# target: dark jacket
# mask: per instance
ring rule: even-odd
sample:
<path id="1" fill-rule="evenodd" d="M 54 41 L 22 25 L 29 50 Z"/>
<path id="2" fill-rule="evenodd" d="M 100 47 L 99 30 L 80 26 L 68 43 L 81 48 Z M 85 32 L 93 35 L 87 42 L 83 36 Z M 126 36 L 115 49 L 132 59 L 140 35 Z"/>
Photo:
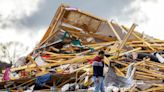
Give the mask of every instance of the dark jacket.
<path id="1" fill-rule="evenodd" d="M 99 77 L 103 77 L 103 73 L 104 63 L 102 62 L 102 58 L 101 58 L 98 56 L 96 56 L 93 60 L 93 76 Z"/>

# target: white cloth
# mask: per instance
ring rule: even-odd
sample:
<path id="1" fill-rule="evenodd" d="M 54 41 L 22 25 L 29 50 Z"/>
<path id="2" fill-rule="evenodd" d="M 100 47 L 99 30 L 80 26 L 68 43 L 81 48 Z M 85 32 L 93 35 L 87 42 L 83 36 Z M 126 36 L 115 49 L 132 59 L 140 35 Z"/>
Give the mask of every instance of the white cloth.
<path id="1" fill-rule="evenodd" d="M 37 56 L 35 60 L 35 62 L 36 62 L 38 66 L 42 66 L 47 64 L 42 58 L 41 56 Z"/>
<path id="2" fill-rule="evenodd" d="M 157 52 L 156 56 L 160 62 L 160 63 L 164 63 L 164 58 L 158 53 Z"/>

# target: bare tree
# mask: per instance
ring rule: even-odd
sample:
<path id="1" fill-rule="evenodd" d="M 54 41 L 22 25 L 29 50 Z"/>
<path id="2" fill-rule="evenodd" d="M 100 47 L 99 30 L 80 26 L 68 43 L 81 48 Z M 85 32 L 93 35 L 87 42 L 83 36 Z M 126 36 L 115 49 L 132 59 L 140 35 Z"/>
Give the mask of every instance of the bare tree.
<path id="1" fill-rule="evenodd" d="M 11 64 L 15 63 L 16 60 L 28 51 L 28 47 L 23 44 L 19 42 L 15 42 L 11 41 L 13 42 L 1 43 L 0 44 L 0 61 L 5 62 L 7 62 Z"/>

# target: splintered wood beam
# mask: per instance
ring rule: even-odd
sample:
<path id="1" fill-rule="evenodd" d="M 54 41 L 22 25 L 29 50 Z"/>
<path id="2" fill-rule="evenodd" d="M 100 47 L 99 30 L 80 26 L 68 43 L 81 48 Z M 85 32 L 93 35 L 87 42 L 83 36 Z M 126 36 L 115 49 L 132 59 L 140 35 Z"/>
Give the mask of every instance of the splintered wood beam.
<path id="1" fill-rule="evenodd" d="M 54 60 L 45 60 L 46 62 L 53 63 L 58 63 L 60 61 Z"/>
<path id="2" fill-rule="evenodd" d="M 75 56 L 77 54 L 61 54 L 50 52 L 46 51 L 42 52 L 45 54 L 49 54 L 51 56 Z"/>
<path id="3" fill-rule="evenodd" d="M 124 46 L 127 41 L 134 30 L 137 25 L 136 24 L 132 24 L 132 25 L 130 29 L 126 35 L 118 48 L 118 51 L 120 51 Z"/>
<path id="4" fill-rule="evenodd" d="M 50 89 L 52 87 L 50 86 L 45 84 L 42 86 L 46 87 Z"/>
<path id="5" fill-rule="evenodd" d="M 88 64 L 84 66 L 74 70 L 69 73 L 73 73 L 84 69 L 85 71 L 85 68 L 91 67 L 91 64 Z"/>
<path id="6" fill-rule="evenodd" d="M 84 25 L 86 26 L 80 25 L 82 24 L 75 23 L 66 19 L 65 18 L 62 22 L 62 23 L 67 24 L 68 24 L 77 28 L 79 28 L 83 30 L 85 32 L 91 32 L 89 33 L 93 32 L 94 33 L 98 31 L 92 28 L 88 28 L 89 25 Z M 86 28 L 85 29 L 85 27 L 86 27 Z"/>
<path id="7" fill-rule="evenodd" d="M 155 51 L 155 49 L 150 46 L 150 44 L 143 39 L 138 36 L 138 35 L 133 32 L 132 35 L 134 36 L 139 40 L 146 44 L 151 50 Z M 128 28 L 124 26 L 122 26 L 127 32 L 128 30 Z"/>
<path id="8" fill-rule="evenodd" d="M 118 41 L 115 41 L 111 42 L 102 42 L 90 44 L 86 44 L 85 46 L 89 46 L 93 47 L 98 46 L 106 45 L 110 43 L 111 43 L 111 45 L 117 42 Z"/>
<path id="9" fill-rule="evenodd" d="M 155 80 L 157 78 L 150 76 L 139 74 L 137 73 L 134 77 L 135 79 L 144 80 Z"/>
<path id="10" fill-rule="evenodd" d="M 164 86 L 164 84 L 158 84 L 157 85 L 156 83 L 151 85 L 155 86 Z"/>
<path id="11" fill-rule="evenodd" d="M 53 59 L 64 59 L 71 58 L 75 58 L 77 56 L 65 56 L 60 55 L 56 56 L 52 56 L 51 55 L 50 60 Z M 48 60 L 49 60 L 49 59 L 48 58 Z"/>
<path id="12" fill-rule="evenodd" d="M 28 55 L 27 58 L 33 63 L 31 64 L 35 64 L 37 69 L 42 70 L 42 69 L 38 67 L 37 63 L 35 61 L 32 57 L 33 56 Z"/>
<path id="13" fill-rule="evenodd" d="M 156 44 L 160 43 L 164 43 L 164 40 L 154 40 L 152 41 L 146 41 L 150 44 L 151 43 L 158 43 Z M 128 42 L 129 43 L 137 43 L 135 44 L 139 43 L 137 44 L 141 43 L 140 44 L 144 42 L 142 41 L 138 40 L 140 41 L 136 41 Z M 129 28 L 127 28 L 123 26 L 124 28 L 125 29 L 126 28 L 127 29 Z"/>
<path id="14" fill-rule="evenodd" d="M 66 80 L 67 81 L 60 83 L 62 84 L 57 85 L 57 88 L 60 88 L 67 83 L 73 80 L 71 77 L 70 79 Z"/>
<path id="15" fill-rule="evenodd" d="M 158 66 L 160 68 L 164 68 L 164 64 L 152 61 L 147 62 L 145 63 L 149 65 Z"/>
<path id="16" fill-rule="evenodd" d="M 27 59 L 33 63 L 34 64 L 36 64 L 35 60 L 31 57 L 33 56 L 28 55 L 27 58 Z"/>
<path id="17" fill-rule="evenodd" d="M 139 71 L 134 72 L 139 75 L 149 76 L 151 78 L 156 79 L 158 78 L 158 76 L 150 74 L 150 73 L 141 72 Z M 154 77 L 155 78 L 153 78 L 153 77 Z"/>
<path id="18" fill-rule="evenodd" d="M 120 76 L 125 77 L 125 75 L 122 71 L 121 72 L 119 68 L 118 70 L 118 68 L 114 66 L 114 68 L 119 75 Z"/>
<path id="19" fill-rule="evenodd" d="M 141 61 L 134 64 L 134 66 L 137 66 L 141 64 L 146 63 L 144 62 L 149 60 L 151 59 L 147 59 L 142 61 Z M 129 66 L 125 67 L 122 69 L 120 70 L 123 71 L 127 69 L 129 68 L 127 67 Z"/>
<path id="20" fill-rule="evenodd" d="M 129 53 L 137 51 L 142 49 L 141 48 L 141 47 L 137 48 L 136 48 L 132 50 L 125 52 L 120 53 L 119 56 L 119 57 Z M 109 60 L 118 58 L 118 56 L 112 56 L 107 58 L 109 59 Z"/>
<path id="21" fill-rule="evenodd" d="M 79 30 L 71 27 L 61 26 L 60 28 L 65 31 L 72 35 L 73 36 L 80 38 L 82 40 L 86 37 L 91 37 L 88 35 L 84 34 Z"/>
<path id="22" fill-rule="evenodd" d="M 31 65 L 27 65 L 15 68 L 11 68 L 11 72 L 12 72 L 25 69 L 30 68 L 32 68 L 36 67 L 36 64 L 29 64 Z"/>
<path id="23" fill-rule="evenodd" d="M 114 62 L 124 66 L 128 66 L 129 65 L 123 62 L 118 61 L 114 61 Z"/>
<path id="24" fill-rule="evenodd" d="M 133 46 L 137 46 L 140 47 L 138 46 L 143 47 L 148 47 L 148 46 L 142 43 L 140 44 L 128 44 L 128 45 Z M 155 47 L 157 48 L 162 47 L 164 46 L 164 44 L 150 44 L 150 46 Z"/>
<path id="25" fill-rule="evenodd" d="M 50 67 L 62 65 L 66 64 L 79 63 L 86 62 L 88 60 L 86 59 L 91 59 L 95 57 L 97 55 L 90 55 L 86 56 L 82 56 L 76 57 L 70 60 L 67 60 L 56 63 L 43 65 L 44 66 L 39 66 L 42 68 Z"/>
<path id="26" fill-rule="evenodd" d="M 148 89 L 140 92 L 157 92 L 158 91 L 159 92 L 163 92 L 164 90 L 164 86 L 160 86 L 151 88 Z M 161 90 L 162 91 L 160 91 L 160 90 Z"/>
<path id="27" fill-rule="evenodd" d="M 95 51 L 99 50 L 108 46 L 114 43 L 110 43 L 104 46 L 95 47 L 94 50 Z M 78 56 L 90 53 L 91 51 L 92 50 L 89 50 L 76 54 Z"/>
<path id="28" fill-rule="evenodd" d="M 20 87 L 26 84 L 26 85 L 31 82 L 36 80 L 36 78 L 33 78 L 21 84 L 10 89 L 10 90 L 14 89 L 18 87 Z"/>
<path id="29" fill-rule="evenodd" d="M 120 37 L 117 32 L 112 25 L 110 21 L 109 23 L 107 20 L 107 23 L 115 35 L 119 42 L 123 42 L 122 41 Z"/>
<path id="30" fill-rule="evenodd" d="M 109 62 L 110 62 L 106 56 L 104 56 L 104 63 L 108 65 L 109 67 Z"/>
<path id="31" fill-rule="evenodd" d="M 164 78 L 164 75 L 157 73 L 154 71 L 149 70 L 144 68 L 137 68 L 138 71 L 142 71 L 148 73 L 155 75 L 156 75 L 156 77 L 160 78 Z"/>
<path id="32" fill-rule="evenodd" d="M 44 71 L 38 72 L 34 75 L 36 76 L 40 76 L 50 73 L 46 70 Z"/>
<path id="33" fill-rule="evenodd" d="M 61 26 L 59 27 L 65 31 L 71 32 L 80 33 L 82 31 L 80 30 L 72 27 L 62 26 L 64 25 Z"/>

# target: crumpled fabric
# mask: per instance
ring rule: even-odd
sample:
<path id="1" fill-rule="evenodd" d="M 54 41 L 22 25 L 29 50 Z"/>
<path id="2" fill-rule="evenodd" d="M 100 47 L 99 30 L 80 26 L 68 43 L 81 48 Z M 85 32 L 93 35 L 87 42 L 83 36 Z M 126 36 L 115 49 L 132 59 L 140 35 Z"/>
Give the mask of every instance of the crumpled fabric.
<path id="1" fill-rule="evenodd" d="M 42 86 L 46 84 L 46 82 L 50 81 L 51 79 L 51 74 L 49 73 L 50 74 L 46 74 L 42 76 L 37 77 L 36 82 L 37 85 Z"/>
<path id="2" fill-rule="evenodd" d="M 6 81 L 10 80 L 10 68 L 6 68 L 5 71 L 4 75 L 3 76 L 3 80 Z"/>

